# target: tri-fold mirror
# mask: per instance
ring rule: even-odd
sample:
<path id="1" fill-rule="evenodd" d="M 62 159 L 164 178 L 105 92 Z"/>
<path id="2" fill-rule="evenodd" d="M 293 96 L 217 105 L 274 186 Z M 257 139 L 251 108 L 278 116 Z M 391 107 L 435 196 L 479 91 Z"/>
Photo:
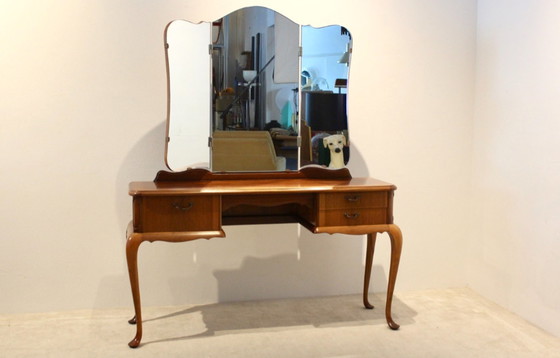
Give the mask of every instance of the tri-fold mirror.
<path id="1" fill-rule="evenodd" d="M 334 168 L 342 167 L 349 161 L 347 106 L 347 87 L 352 46 L 351 35 L 345 27 L 335 25 L 318 28 L 299 25 L 279 13 L 265 7 L 249 7 L 235 11 L 215 21 L 196 24 L 183 20 L 172 21 L 165 29 L 165 41 L 168 81 L 168 110 L 166 156 L 167 166 L 174 171 L 181 171 L 191 167 L 209 167 L 214 171 L 274 171 L 297 170 L 304 166 L 313 164 Z"/>

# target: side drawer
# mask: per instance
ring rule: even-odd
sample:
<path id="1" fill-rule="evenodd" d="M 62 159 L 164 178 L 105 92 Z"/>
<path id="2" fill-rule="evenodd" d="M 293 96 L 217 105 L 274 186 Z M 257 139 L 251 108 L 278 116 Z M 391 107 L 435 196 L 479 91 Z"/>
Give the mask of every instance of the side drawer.
<path id="1" fill-rule="evenodd" d="M 388 206 L 388 192 L 384 191 L 379 192 L 356 192 L 334 193 L 322 193 L 319 197 L 319 209 L 323 210 L 349 208 L 383 208 Z"/>
<path id="2" fill-rule="evenodd" d="M 164 232 L 199 231 L 208 231 L 219 230 L 221 226 L 221 221 L 220 198 L 218 195 L 198 195 L 194 196 L 142 196 L 134 197 L 133 201 L 134 211 L 134 223 L 135 231 L 140 232 Z"/>
<path id="3" fill-rule="evenodd" d="M 388 224 L 388 213 L 387 208 L 357 208 L 355 209 L 343 209 L 323 210 L 318 212 L 318 226 L 344 226 L 365 225 Z"/>

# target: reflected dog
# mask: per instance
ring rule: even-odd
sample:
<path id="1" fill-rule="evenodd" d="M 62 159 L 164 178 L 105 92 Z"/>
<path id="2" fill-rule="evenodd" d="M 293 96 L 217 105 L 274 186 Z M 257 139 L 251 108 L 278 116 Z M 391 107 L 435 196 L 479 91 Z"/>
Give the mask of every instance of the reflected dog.
<path id="1" fill-rule="evenodd" d="M 330 153 L 330 162 L 328 166 L 330 168 L 344 168 L 344 163 L 343 148 L 346 144 L 346 137 L 341 134 L 336 134 L 338 135 L 333 135 L 323 138 L 323 143 L 324 147 L 329 149 Z"/>

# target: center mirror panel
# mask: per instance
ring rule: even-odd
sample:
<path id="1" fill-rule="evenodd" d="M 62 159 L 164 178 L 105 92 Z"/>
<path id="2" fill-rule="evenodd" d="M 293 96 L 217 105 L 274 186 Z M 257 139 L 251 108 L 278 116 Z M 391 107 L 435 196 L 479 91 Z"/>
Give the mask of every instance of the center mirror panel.
<path id="1" fill-rule="evenodd" d="M 214 114 L 212 140 L 212 171 L 255 171 L 298 170 L 298 155 L 297 136 L 299 129 L 297 117 L 299 70 L 299 25 L 276 12 L 262 7 L 248 7 L 236 11 L 213 23 L 213 46 L 212 63 L 214 96 L 213 101 Z"/>
<path id="2" fill-rule="evenodd" d="M 315 164 L 331 167 L 333 162 L 342 167 L 348 160 L 348 138 L 346 108 L 346 89 L 351 41 L 350 34 L 342 26 L 331 26 L 320 28 L 299 25 L 278 13 L 264 7 L 251 7 L 241 9 L 211 23 L 191 24 L 179 19 L 169 24 L 166 33 L 166 47 L 169 86 L 168 131 L 166 161 L 171 170 L 180 171 L 195 165 L 210 166 L 213 171 L 270 171 L 297 170 L 304 165 Z M 329 148 L 325 136 L 339 135 L 337 154 L 334 147 Z M 329 157 L 330 151 L 336 156 L 336 160 Z M 208 44 L 204 55 L 204 40 Z M 181 128 L 178 136 L 174 128 Z"/>

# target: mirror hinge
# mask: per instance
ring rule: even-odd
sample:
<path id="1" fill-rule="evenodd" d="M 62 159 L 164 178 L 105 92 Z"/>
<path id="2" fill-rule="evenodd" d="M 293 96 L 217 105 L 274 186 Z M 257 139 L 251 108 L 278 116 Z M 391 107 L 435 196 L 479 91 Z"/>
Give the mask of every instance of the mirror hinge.
<path id="1" fill-rule="evenodd" d="M 301 136 L 298 136 L 297 139 L 297 147 L 301 147 L 302 145 L 302 140 Z"/>
<path id="2" fill-rule="evenodd" d="M 208 137 L 208 147 L 211 148 L 212 148 L 212 137 Z"/>
<path id="3" fill-rule="evenodd" d="M 300 45 L 298 51 L 298 56 L 301 57 L 302 57 L 302 48 Z"/>
<path id="4" fill-rule="evenodd" d="M 213 45 L 211 44 L 209 44 L 209 55 L 212 55 L 213 51 Z"/>

